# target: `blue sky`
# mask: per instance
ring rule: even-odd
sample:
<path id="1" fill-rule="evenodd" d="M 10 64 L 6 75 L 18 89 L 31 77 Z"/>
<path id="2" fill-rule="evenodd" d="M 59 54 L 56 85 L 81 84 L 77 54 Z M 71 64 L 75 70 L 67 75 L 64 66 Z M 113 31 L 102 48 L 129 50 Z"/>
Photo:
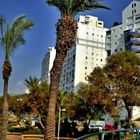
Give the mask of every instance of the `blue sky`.
<path id="1" fill-rule="evenodd" d="M 11 57 L 11 61 L 13 68 L 12 74 L 9 81 L 9 93 L 21 93 L 25 91 L 26 87 L 24 83 L 24 80 L 30 76 L 35 76 L 40 79 L 41 71 L 41 63 L 44 56 L 47 51 L 48 46 L 54 46 L 56 38 L 55 33 L 55 25 L 60 16 L 58 11 L 55 7 L 49 6 L 45 3 L 45 0 L 0 0 L 0 15 L 4 15 L 7 20 L 8 23 L 12 22 L 13 18 L 23 13 L 34 22 L 34 26 L 32 27 L 31 31 L 27 31 L 25 34 L 26 44 L 23 46 L 19 46 L 12 55 Z M 84 12 L 85 13 L 79 13 L 76 17 L 76 18 L 80 15 L 89 15 L 96 16 L 100 19 L 98 20 L 104 21 L 105 27 L 106 27 L 110 28 L 114 21 L 122 22 L 121 21 L 122 16 L 121 14 L 122 10 L 133 0 L 104 0 L 102 1 L 112 9 L 110 10 L 100 9 L 96 9 Z M 3 54 L 3 50 L 1 46 L 0 49 L 0 95 L 2 95 L 2 90 L 3 85 L 2 74 Z"/>

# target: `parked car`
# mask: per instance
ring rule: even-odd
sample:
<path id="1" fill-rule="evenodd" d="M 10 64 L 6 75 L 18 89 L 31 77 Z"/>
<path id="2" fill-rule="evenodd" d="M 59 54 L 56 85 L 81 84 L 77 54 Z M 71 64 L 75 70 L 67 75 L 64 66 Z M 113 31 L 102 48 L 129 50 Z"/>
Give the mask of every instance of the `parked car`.
<path id="1" fill-rule="evenodd" d="M 114 126 L 111 124 L 105 124 L 105 126 L 103 130 L 106 131 L 108 131 L 115 130 Z"/>
<path id="2" fill-rule="evenodd" d="M 102 131 L 103 130 L 103 126 L 101 125 L 97 125 L 91 124 L 93 125 L 89 125 L 89 131 L 91 132 L 95 132 Z"/>

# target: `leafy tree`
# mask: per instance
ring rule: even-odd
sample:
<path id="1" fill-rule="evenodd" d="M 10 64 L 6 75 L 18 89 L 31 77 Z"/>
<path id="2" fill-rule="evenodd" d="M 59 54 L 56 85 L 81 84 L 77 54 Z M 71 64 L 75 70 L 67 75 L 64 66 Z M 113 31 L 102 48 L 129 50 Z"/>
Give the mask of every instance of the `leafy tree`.
<path id="1" fill-rule="evenodd" d="M 2 73 L 3 77 L 4 84 L 3 89 L 3 101 L 2 118 L 2 123 L 0 139 L 2 140 L 6 140 L 6 136 L 8 120 L 8 104 L 7 100 L 8 88 L 8 83 L 10 75 L 11 75 L 12 67 L 10 60 L 10 56 L 18 46 L 23 45 L 25 44 L 25 40 L 23 36 L 25 31 L 30 29 L 30 28 L 33 24 L 33 22 L 31 20 L 27 19 L 25 15 L 20 15 L 14 19 L 13 23 L 6 25 L 6 21 L 4 17 L 2 16 L 1 15 L 0 20 L 1 38 L 1 44 L 4 49 L 5 56 L 4 60 L 3 69 Z"/>
<path id="2" fill-rule="evenodd" d="M 61 103 L 62 107 L 66 109 L 66 113 L 71 120 L 77 119 L 76 110 L 76 109 L 78 106 L 78 99 L 77 94 L 70 92 L 71 93 L 67 93 L 63 98 L 63 101 Z"/>
<path id="3" fill-rule="evenodd" d="M 9 112 L 14 114 L 16 116 L 16 120 L 13 121 L 16 121 L 19 126 L 22 127 L 21 122 L 21 118 L 22 120 L 23 116 L 25 113 L 23 109 L 24 101 L 25 103 L 25 98 L 26 94 L 22 94 L 18 95 L 9 95 L 8 97 L 9 111 Z"/>
<path id="4" fill-rule="evenodd" d="M 128 118 L 130 122 L 131 116 L 132 106 L 140 104 L 139 103 L 137 99 L 140 93 L 140 59 L 136 54 L 132 52 L 125 51 L 113 55 L 111 56 L 107 59 L 107 63 L 104 69 L 105 69 L 106 77 L 108 77 L 108 78 L 110 82 L 110 90 L 116 101 L 122 100 L 125 104 L 125 106 L 128 112 Z"/>
<path id="5" fill-rule="evenodd" d="M 91 119 L 96 119 L 97 117 L 100 118 L 100 116 L 104 115 L 106 112 L 111 113 L 113 114 L 115 109 L 115 105 L 113 101 L 112 102 L 112 98 L 109 93 L 105 93 L 99 86 L 88 85 L 88 84 L 86 85 L 82 85 L 77 94 L 73 93 L 70 93 L 66 94 L 63 100 L 63 107 L 66 109 L 66 113 L 68 117 L 72 120 L 78 120 L 82 121 L 89 120 L 88 123 L 90 123 Z"/>
<path id="6" fill-rule="evenodd" d="M 107 59 L 107 63 L 106 63 L 105 67 L 102 68 L 96 67 L 90 75 L 86 77 L 88 84 L 81 87 L 77 95 L 74 95 L 70 94 L 66 96 L 68 96 L 64 101 L 65 108 L 68 108 L 68 113 L 71 117 L 78 119 L 83 119 L 83 120 L 88 118 L 89 120 L 95 117 L 96 114 L 99 115 L 108 113 L 114 116 L 118 115 L 119 109 L 117 106 L 118 101 L 123 101 L 128 112 L 128 118 L 130 122 L 131 116 L 131 110 L 133 105 L 139 105 L 139 101 L 140 87 L 140 58 L 134 53 L 125 51 L 113 55 Z"/>
<path id="7" fill-rule="evenodd" d="M 57 97 L 57 92 L 59 84 L 60 78 L 64 60 L 67 53 L 68 49 L 75 45 L 76 34 L 77 28 L 77 23 L 74 19 L 74 17 L 78 12 L 82 12 L 93 8 L 104 8 L 108 9 L 106 6 L 97 0 L 64 0 L 66 1 L 60 0 L 47 0 L 47 4 L 57 7 L 59 9 L 61 16 L 56 25 L 56 30 L 57 38 L 55 47 L 56 49 L 56 55 L 53 66 L 50 73 L 51 77 L 50 93 L 50 97 L 49 106 L 46 124 L 45 139 L 46 140 L 54 140 L 55 138 L 55 116 Z"/>
<path id="8" fill-rule="evenodd" d="M 86 85 L 82 84 L 77 94 L 71 93 L 66 94 L 64 98 L 62 103 L 63 103 L 64 108 L 66 108 L 68 115 L 71 119 L 84 120 L 89 120 L 93 119 L 96 115 L 101 115 L 106 112 L 104 111 L 109 111 L 111 114 L 114 109 L 113 110 L 114 103 L 112 100 L 112 96 L 110 96 L 110 93 L 108 88 L 106 85 L 108 84 L 108 80 L 106 78 L 105 74 L 103 73 L 103 69 L 99 68 L 95 68 L 92 73 L 88 76 L 87 75 L 86 80 L 88 80 L 88 84 Z"/>
<path id="9" fill-rule="evenodd" d="M 88 80 L 88 84 L 90 87 L 90 92 L 94 94 L 91 95 L 91 98 L 93 98 L 93 102 L 99 104 L 97 103 L 102 104 L 103 107 L 104 105 L 105 112 L 106 110 L 109 114 L 110 113 L 114 114 L 116 112 L 115 108 L 112 107 L 115 105 L 115 104 L 113 100 L 114 96 L 113 96 L 111 91 L 110 88 L 110 80 L 108 79 L 104 70 L 104 68 L 97 67 L 93 70 L 94 71 L 90 73 L 90 75 L 86 77 L 87 82 Z"/>

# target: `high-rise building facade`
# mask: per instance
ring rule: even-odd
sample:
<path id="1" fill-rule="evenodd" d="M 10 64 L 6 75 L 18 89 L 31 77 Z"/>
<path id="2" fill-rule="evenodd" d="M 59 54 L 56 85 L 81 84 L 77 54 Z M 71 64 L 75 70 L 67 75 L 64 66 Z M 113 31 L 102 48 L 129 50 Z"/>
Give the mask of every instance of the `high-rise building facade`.
<path id="1" fill-rule="evenodd" d="M 42 64 L 41 77 L 41 81 L 43 81 L 47 80 L 49 84 L 50 82 L 50 71 L 53 65 L 53 62 L 55 58 L 56 52 L 55 48 L 54 47 L 50 47 L 49 46 L 48 51 L 45 56 L 43 60 L 42 59 Z"/>
<path id="2" fill-rule="evenodd" d="M 97 17 L 89 16 L 80 16 L 78 20 L 78 25 L 76 41 L 76 45 L 69 50 L 66 57 L 63 67 L 60 83 L 60 88 L 61 88 L 67 91 L 72 91 L 77 92 L 81 83 L 86 83 L 85 77 L 91 73 L 95 67 L 99 66 L 102 67 L 105 63 L 105 62 L 107 55 L 105 48 L 105 39 L 107 28 L 104 28 L 104 24 L 101 20 L 100 22 Z"/>
<path id="3" fill-rule="evenodd" d="M 91 73 L 95 67 L 99 66 L 102 67 L 105 63 L 105 62 L 107 55 L 105 48 L 105 40 L 107 28 L 104 28 L 104 24 L 101 20 L 100 22 L 97 17 L 91 16 L 80 16 L 78 20 L 78 26 L 76 40 L 76 45 L 71 48 L 68 52 L 64 62 L 59 87 L 67 91 L 72 91 L 76 92 L 78 89 L 80 84 L 82 83 L 86 83 L 85 77 Z M 42 74 L 41 79 L 49 79 L 49 71 L 51 66 L 48 65 L 53 64 L 51 60 L 51 64 L 49 60 L 50 51 L 49 50 L 42 62 Z M 51 51 L 51 53 L 55 53 L 53 52 Z"/>
<path id="4" fill-rule="evenodd" d="M 137 0 L 133 0 L 122 12 L 122 24 L 117 24 L 112 27 L 111 28 L 108 32 L 107 30 L 106 43 L 106 51 L 107 49 L 108 56 L 113 54 L 114 53 L 124 50 L 128 50 L 136 52 L 139 56 L 140 54 L 140 1 Z"/>

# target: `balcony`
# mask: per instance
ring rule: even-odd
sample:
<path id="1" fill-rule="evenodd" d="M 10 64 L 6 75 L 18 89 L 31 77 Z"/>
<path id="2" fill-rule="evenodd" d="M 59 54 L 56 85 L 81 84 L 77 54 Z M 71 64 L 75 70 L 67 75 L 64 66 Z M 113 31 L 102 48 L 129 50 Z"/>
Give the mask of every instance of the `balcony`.
<path id="1" fill-rule="evenodd" d="M 131 38 L 129 42 L 128 43 L 132 44 L 130 45 L 140 46 L 140 39 L 138 38 Z"/>
<path id="2" fill-rule="evenodd" d="M 132 46 L 131 45 L 130 50 L 136 52 L 140 52 L 140 46 Z"/>
<path id="3" fill-rule="evenodd" d="M 125 30 L 124 36 L 125 34 L 125 38 L 130 37 L 140 38 L 140 31 L 136 31 L 128 30 L 126 32 Z"/>

